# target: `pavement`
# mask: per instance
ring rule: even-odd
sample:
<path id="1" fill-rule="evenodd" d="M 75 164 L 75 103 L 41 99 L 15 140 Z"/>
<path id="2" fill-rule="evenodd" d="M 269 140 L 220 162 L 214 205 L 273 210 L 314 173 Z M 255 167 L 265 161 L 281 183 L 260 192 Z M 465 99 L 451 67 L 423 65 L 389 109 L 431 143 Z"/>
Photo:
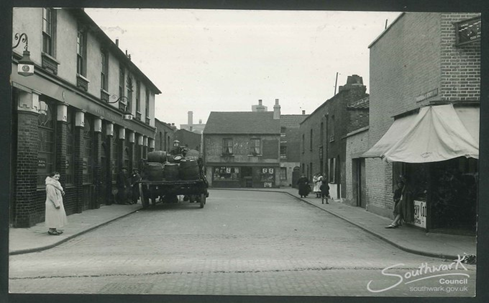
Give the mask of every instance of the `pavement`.
<path id="1" fill-rule="evenodd" d="M 286 187 L 284 188 L 250 189 L 233 189 L 237 190 L 247 190 L 280 192 L 294 197 L 344 220 L 400 249 L 412 253 L 432 257 L 454 260 L 463 255 L 476 255 L 476 237 L 435 233 L 430 233 L 418 228 L 404 225 L 395 229 L 386 229 L 385 226 L 389 225 L 392 220 L 367 211 L 363 208 L 351 206 L 343 203 L 339 200 L 329 200 L 329 204 L 321 204 L 321 199 L 311 195 L 306 198 L 300 198 L 297 189 Z M 47 230 L 43 222 L 29 228 L 10 228 L 9 237 L 9 254 L 12 255 L 36 252 L 54 247 L 75 237 L 142 209 L 142 204 L 126 205 L 112 204 L 114 205 L 102 205 L 99 209 L 87 210 L 79 214 L 68 215 L 68 223 L 64 230 L 63 234 L 56 236 L 48 235 Z M 208 202 L 212 203 L 212 190 L 218 189 L 211 189 Z"/>

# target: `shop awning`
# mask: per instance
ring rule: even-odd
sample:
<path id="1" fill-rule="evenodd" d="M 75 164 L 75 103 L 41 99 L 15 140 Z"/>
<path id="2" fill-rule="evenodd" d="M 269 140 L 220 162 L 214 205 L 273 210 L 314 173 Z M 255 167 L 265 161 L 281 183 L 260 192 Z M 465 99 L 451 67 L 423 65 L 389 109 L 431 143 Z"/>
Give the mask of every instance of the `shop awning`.
<path id="1" fill-rule="evenodd" d="M 389 162 L 421 163 L 442 161 L 460 157 L 478 158 L 479 152 L 478 136 L 479 132 L 479 108 L 454 109 L 452 104 L 447 105 L 429 106 L 421 108 L 418 114 L 397 119 L 386 133 L 372 148 L 362 155 L 362 157 L 379 157 Z"/>

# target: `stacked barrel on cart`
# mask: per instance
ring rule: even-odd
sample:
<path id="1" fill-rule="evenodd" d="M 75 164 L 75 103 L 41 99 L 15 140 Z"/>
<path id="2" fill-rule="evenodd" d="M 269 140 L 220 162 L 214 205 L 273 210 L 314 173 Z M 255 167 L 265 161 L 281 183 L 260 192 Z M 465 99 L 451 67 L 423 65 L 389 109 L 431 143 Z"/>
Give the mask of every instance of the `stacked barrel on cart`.
<path id="1" fill-rule="evenodd" d="M 150 181 L 166 181 L 189 180 L 196 180 L 200 179 L 200 170 L 199 168 L 198 157 L 192 156 L 185 157 L 169 155 L 164 151 L 155 151 L 148 153 L 146 163 L 143 172 L 145 176 L 142 177 Z"/>

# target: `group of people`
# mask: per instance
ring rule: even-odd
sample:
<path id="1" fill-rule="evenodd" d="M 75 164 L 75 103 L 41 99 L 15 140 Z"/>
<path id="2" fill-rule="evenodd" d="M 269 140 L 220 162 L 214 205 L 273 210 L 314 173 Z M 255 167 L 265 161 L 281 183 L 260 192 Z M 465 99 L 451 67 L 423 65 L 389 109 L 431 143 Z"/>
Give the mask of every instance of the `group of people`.
<path id="1" fill-rule="evenodd" d="M 117 185 L 117 191 L 116 202 L 119 204 L 137 204 L 139 197 L 139 190 L 137 182 L 141 180 L 141 177 L 137 169 L 133 169 L 133 173 L 129 176 L 127 167 L 123 167 L 117 176 L 116 187 Z"/>
<path id="2" fill-rule="evenodd" d="M 316 195 L 316 197 L 322 199 L 322 204 L 329 204 L 328 199 L 331 198 L 329 192 L 330 188 L 326 179 L 319 173 L 313 176 L 313 188 L 311 189 L 310 182 L 308 178 L 303 175 L 299 178 L 297 183 L 299 190 L 299 194 L 301 198 L 307 197 L 312 190 Z"/>

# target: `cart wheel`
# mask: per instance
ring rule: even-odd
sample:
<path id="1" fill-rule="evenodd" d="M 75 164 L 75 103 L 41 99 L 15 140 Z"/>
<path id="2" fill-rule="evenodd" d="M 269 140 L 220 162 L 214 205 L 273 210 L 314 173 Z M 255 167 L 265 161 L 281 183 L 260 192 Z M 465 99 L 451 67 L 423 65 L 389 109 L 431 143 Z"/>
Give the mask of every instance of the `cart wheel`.
<path id="1" fill-rule="evenodd" d="M 200 197 L 200 208 L 203 208 L 205 204 L 206 200 L 206 196 L 205 194 L 201 194 Z"/>
<path id="2" fill-rule="evenodd" d="M 143 209 L 148 208 L 149 204 L 149 203 L 148 199 L 144 193 L 143 186 L 143 184 L 141 183 L 139 183 L 139 191 L 143 208 Z"/>

